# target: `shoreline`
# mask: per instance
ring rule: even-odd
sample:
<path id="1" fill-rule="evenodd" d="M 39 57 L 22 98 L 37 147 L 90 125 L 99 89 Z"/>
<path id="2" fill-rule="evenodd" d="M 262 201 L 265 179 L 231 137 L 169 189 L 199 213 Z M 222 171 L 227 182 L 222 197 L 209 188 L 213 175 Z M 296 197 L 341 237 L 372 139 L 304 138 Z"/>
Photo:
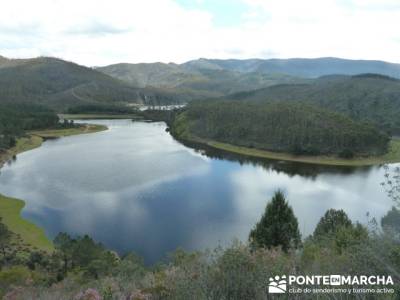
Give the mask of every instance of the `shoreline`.
<path id="1" fill-rule="evenodd" d="M 0 217 L 2 218 L 2 222 L 9 228 L 9 230 L 20 236 L 31 247 L 50 252 L 54 249 L 52 242 L 46 235 L 44 229 L 29 221 L 23 218 L 21 213 L 25 205 L 25 201 L 0 194 Z M 107 126 L 90 124 L 85 124 L 84 126 L 62 129 L 53 129 L 29 131 L 26 137 L 18 138 L 16 146 L 8 150 L 4 153 L 0 154 L 0 169 L 11 159 L 21 153 L 40 147 L 46 139 L 55 139 L 68 136 L 93 133 L 103 131 L 108 129 Z"/>
<path id="2" fill-rule="evenodd" d="M 57 138 L 75 135 L 92 133 L 107 130 L 107 127 L 103 125 L 85 124 L 84 126 L 62 129 L 50 129 L 27 131 L 26 136 L 18 139 L 16 144 L 17 145 L 0 154 L 0 168 L 15 156 L 21 153 L 40 147 L 45 140 L 50 139 L 57 139 Z"/>
<path id="3" fill-rule="evenodd" d="M 20 237 L 30 248 L 37 249 L 48 252 L 52 252 L 54 250 L 54 246 L 51 240 L 47 237 L 44 229 L 28 220 L 24 219 L 21 215 L 21 213 L 26 204 L 25 201 L 18 199 L 5 196 L 0 193 L 0 217 L 2 218 L 2 222 L 7 226 L 9 230 Z"/>
<path id="4" fill-rule="evenodd" d="M 236 154 L 258 158 L 274 160 L 321 165 L 331 166 L 358 167 L 380 165 L 390 163 L 400 163 L 400 139 L 394 138 L 390 141 L 390 149 L 388 153 L 381 156 L 349 159 L 345 159 L 333 156 L 297 156 L 287 153 L 282 153 L 234 145 L 197 137 L 185 133 L 183 137 L 172 130 L 171 135 L 179 141 L 186 141 L 190 143 L 195 143 L 213 148 L 219 150 L 221 150 Z"/>
<path id="5" fill-rule="evenodd" d="M 83 120 L 102 119 L 106 120 L 121 119 L 141 119 L 140 115 L 134 114 L 93 114 L 87 113 L 85 114 L 58 114 L 59 117 L 63 119 L 72 120 Z"/>

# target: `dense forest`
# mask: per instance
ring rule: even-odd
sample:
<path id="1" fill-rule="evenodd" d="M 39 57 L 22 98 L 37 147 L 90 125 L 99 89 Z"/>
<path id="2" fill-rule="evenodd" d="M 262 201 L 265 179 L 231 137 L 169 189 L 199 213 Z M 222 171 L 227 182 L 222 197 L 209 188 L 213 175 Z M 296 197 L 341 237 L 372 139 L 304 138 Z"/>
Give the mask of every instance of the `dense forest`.
<path id="1" fill-rule="evenodd" d="M 234 100 L 261 102 L 274 102 L 287 101 L 313 104 L 345 114 L 355 120 L 372 122 L 390 134 L 400 135 L 400 102 L 400 80 L 377 74 L 362 74 L 354 76 L 332 75 L 319 78 L 303 84 L 291 84 L 277 85 L 263 89 L 239 93 L 228 96 L 227 99 Z"/>
<path id="2" fill-rule="evenodd" d="M 59 59 L 47 57 L 38 57 L 40 58 L 28 59 L 4 60 L 0 65 L 0 102 L 15 103 L 27 102 L 44 105 L 50 107 L 58 112 L 64 112 L 73 106 L 92 104 L 139 103 L 163 104 L 178 101 L 169 94 L 151 87 L 147 88 L 137 88 L 93 69 Z"/>
<path id="3" fill-rule="evenodd" d="M 24 103 L 14 104 L 0 104 L 0 151 L 3 151 L 11 147 L 15 146 L 17 138 L 23 135 L 25 130 L 52 128 L 60 126 L 58 116 L 51 110 L 45 107 L 37 105 Z"/>
<path id="4" fill-rule="evenodd" d="M 385 153 L 388 147 L 389 137 L 381 133 L 372 126 L 354 121 L 343 115 L 309 105 L 285 102 L 277 103 L 261 103 L 218 101 L 203 101 L 189 104 L 184 112 L 177 116 L 172 127 L 174 134 L 183 138 L 193 136 L 248 147 L 280 152 L 289 152 L 295 154 L 306 154 L 310 155 L 329 154 L 338 155 L 345 158 L 349 158 L 355 155 L 377 155 Z"/>
<path id="5" fill-rule="evenodd" d="M 88 104 L 78 105 L 70 107 L 67 111 L 67 113 L 72 114 L 129 114 L 137 112 L 135 108 L 124 105 L 112 104 L 102 104 L 98 103 L 100 104 Z"/>

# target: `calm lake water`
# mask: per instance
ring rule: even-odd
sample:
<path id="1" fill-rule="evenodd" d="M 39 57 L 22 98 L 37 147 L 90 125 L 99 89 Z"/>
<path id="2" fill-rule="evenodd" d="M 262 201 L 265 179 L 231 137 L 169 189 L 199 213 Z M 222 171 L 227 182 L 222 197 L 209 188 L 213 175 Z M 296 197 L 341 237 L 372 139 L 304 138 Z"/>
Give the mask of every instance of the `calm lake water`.
<path id="1" fill-rule="evenodd" d="M 109 126 L 109 130 L 92 134 L 68 137 L 45 142 L 40 148 L 18 155 L 17 160 L 0 170 L 0 193 L 25 200 L 24 217 L 43 227 L 51 238 L 61 231 L 77 234 L 88 234 L 108 247 L 122 253 L 133 251 L 145 257 L 147 263 L 151 263 L 179 247 L 189 250 L 203 249 L 228 244 L 235 238 L 245 241 L 249 232 L 263 212 L 266 204 L 276 189 L 283 189 L 299 220 L 299 225 L 303 235 L 310 234 L 321 216 L 330 208 L 343 208 L 353 220 L 367 223 L 366 213 L 380 219 L 392 205 L 379 184 L 383 181 L 383 169 L 378 167 L 364 168 L 332 168 L 290 163 L 249 160 L 215 151 L 196 151 L 177 142 L 166 131 L 165 123 L 132 122 L 128 120 L 99 120 L 90 122 Z"/>

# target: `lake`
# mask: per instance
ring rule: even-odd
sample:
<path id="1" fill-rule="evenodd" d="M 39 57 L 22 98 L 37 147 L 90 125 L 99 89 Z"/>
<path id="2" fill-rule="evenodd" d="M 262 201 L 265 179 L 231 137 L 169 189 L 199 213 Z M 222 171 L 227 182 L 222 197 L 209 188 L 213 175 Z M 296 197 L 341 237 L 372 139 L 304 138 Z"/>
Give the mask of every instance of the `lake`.
<path id="1" fill-rule="evenodd" d="M 74 136 L 47 141 L 39 148 L 18 155 L 16 161 L 4 166 L 0 171 L 0 193 L 25 200 L 26 206 L 23 211 L 23 216 L 45 229 L 50 239 L 62 231 L 72 234 L 88 234 L 108 247 L 122 253 L 133 251 L 144 257 L 147 263 L 152 263 L 179 247 L 189 250 L 201 250 L 231 243 L 235 238 L 246 242 L 250 230 L 261 216 L 268 201 L 277 189 L 283 189 L 299 221 L 299 226 L 303 236 L 312 233 L 319 219 L 328 208 L 344 209 L 352 220 L 367 223 L 367 212 L 379 220 L 392 206 L 391 200 L 387 198 L 381 186 L 384 170 L 379 167 L 357 168 L 327 167 L 262 160 L 249 159 L 208 149 L 196 151 L 176 141 L 165 131 L 166 125 L 162 123 L 133 122 L 129 120 L 94 120 L 85 122 L 108 125 L 109 130 L 92 134 Z"/>

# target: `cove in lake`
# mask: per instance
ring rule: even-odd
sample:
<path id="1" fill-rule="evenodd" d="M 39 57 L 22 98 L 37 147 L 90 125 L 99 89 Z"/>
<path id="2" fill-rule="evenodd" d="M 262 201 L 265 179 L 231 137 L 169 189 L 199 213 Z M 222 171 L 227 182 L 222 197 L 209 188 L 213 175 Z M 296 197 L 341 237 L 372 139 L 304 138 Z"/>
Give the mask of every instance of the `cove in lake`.
<path id="1" fill-rule="evenodd" d="M 106 131 L 46 141 L 41 147 L 18 155 L 16 161 L 1 168 L 0 179 L 0 193 L 27 201 L 22 215 L 43 228 L 51 239 L 61 230 L 73 234 L 88 234 L 108 247 L 122 253 L 133 251 L 144 257 L 147 263 L 152 263 L 179 247 L 189 250 L 199 250 L 228 244 L 235 238 L 246 241 L 250 230 L 262 215 L 267 202 L 278 188 L 283 189 L 299 221 L 299 226 L 303 236 L 310 234 L 320 218 L 328 208 L 344 209 L 353 221 L 367 222 L 366 212 L 379 220 L 391 208 L 392 202 L 386 196 L 380 184 L 383 180 L 384 169 L 378 167 L 356 168 L 330 167 L 262 160 L 246 159 L 242 157 L 208 149 L 196 151 L 179 143 L 168 134 L 164 123 L 133 122 L 129 120 L 94 120 L 86 123 L 104 124 L 110 128 Z"/>

